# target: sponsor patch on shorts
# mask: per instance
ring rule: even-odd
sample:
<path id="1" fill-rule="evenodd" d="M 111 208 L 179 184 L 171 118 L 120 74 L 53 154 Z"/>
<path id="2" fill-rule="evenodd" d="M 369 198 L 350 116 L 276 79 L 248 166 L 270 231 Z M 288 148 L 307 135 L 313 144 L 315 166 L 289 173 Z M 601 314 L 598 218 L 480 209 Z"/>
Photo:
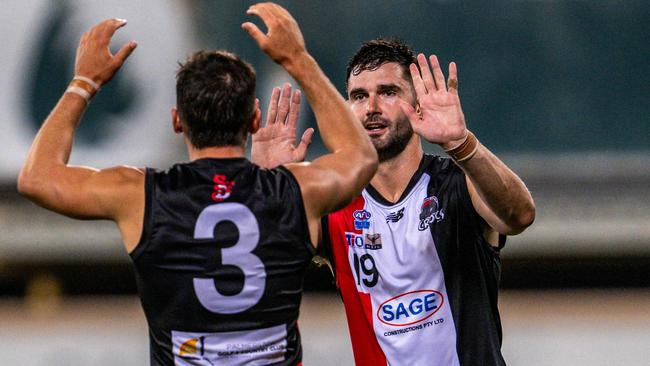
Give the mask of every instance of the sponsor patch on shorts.
<path id="1" fill-rule="evenodd" d="M 171 332 L 172 337 L 174 360 L 176 366 L 191 366 L 231 365 L 235 366 L 242 365 L 266 365 L 283 361 L 287 346 L 287 332 L 285 324 L 273 327 L 254 330 L 212 333 L 202 333 L 175 331 Z"/>

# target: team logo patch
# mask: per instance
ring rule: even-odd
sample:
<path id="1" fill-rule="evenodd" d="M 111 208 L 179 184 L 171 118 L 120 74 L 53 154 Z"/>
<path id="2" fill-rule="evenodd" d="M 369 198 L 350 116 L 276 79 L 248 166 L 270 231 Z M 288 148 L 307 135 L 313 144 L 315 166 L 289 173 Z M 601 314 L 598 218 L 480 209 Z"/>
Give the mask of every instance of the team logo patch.
<path id="1" fill-rule="evenodd" d="M 397 222 L 404 217 L 404 208 L 402 208 L 396 212 L 389 213 L 386 217 L 386 222 Z"/>
<path id="2" fill-rule="evenodd" d="M 440 207 L 439 202 L 436 196 L 431 196 L 424 199 L 421 207 L 421 211 L 419 216 L 420 222 L 419 220 L 418 230 L 423 231 L 427 229 L 432 224 L 436 222 L 442 221 L 445 217 L 444 212 Z"/>
<path id="3" fill-rule="evenodd" d="M 366 210 L 357 210 L 353 212 L 354 224 L 354 226 L 356 230 L 367 229 L 371 226 L 369 220 L 372 216 L 370 212 Z"/>
<path id="4" fill-rule="evenodd" d="M 230 197 L 234 184 L 235 186 L 235 181 L 228 181 L 225 175 L 214 175 L 213 180 L 214 184 L 214 191 L 210 197 L 216 202 L 221 202 Z"/>
<path id="5" fill-rule="evenodd" d="M 380 233 L 376 233 L 372 234 L 366 234 L 365 237 L 365 248 L 373 250 L 380 249 L 382 248 L 382 244 L 381 235 Z"/>
<path id="6" fill-rule="evenodd" d="M 382 248 L 381 234 L 377 233 L 373 234 L 367 234 L 365 235 L 352 232 L 345 232 L 345 236 L 348 246 L 355 248 L 371 250 L 377 250 Z"/>
<path id="7" fill-rule="evenodd" d="M 441 309 L 444 303 L 444 298 L 441 292 L 434 290 L 417 290 L 401 294 L 385 301 L 378 307 L 376 315 L 379 321 L 387 325 L 397 327 L 411 325 L 422 322 L 432 316 Z"/>

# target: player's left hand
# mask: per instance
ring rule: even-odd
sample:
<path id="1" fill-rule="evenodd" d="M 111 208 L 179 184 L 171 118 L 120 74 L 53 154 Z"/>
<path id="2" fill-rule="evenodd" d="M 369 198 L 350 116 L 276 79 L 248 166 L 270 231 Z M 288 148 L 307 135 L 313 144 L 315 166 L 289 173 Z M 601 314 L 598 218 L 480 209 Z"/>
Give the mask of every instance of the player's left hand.
<path id="1" fill-rule="evenodd" d="M 105 20 L 96 25 L 87 32 L 82 35 L 77 51 L 75 65 L 75 76 L 83 76 L 91 79 L 100 86 L 110 81 L 115 74 L 121 67 L 125 61 L 137 46 L 136 41 L 131 41 L 122 46 L 116 54 L 112 54 L 109 48 L 112 37 L 118 29 L 126 25 L 126 20 L 113 18 Z"/>
<path id="2" fill-rule="evenodd" d="M 265 168 L 274 168 L 280 165 L 295 162 L 300 162 L 304 160 L 314 132 L 314 128 L 308 128 L 303 134 L 299 144 L 295 145 L 296 135 L 296 125 L 298 120 L 301 97 L 299 90 L 292 92 L 290 84 L 286 83 L 282 88 L 275 87 L 272 93 L 265 125 L 252 136 L 252 147 L 251 158 L 254 163 Z"/>
<path id="3" fill-rule="evenodd" d="M 419 111 L 406 101 L 400 99 L 400 106 L 409 119 L 415 132 L 429 142 L 439 144 L 446 150 L 460 144 L 466 137 L 468 133 L 458 94 L 457 66 L 453 61 L 449 66 L 449 77 L 446 84 L 442 70 L 435 54 L 429 57 L 430 67 L 424 54 L 419 54 L 417 58 L 419 68 L 414 64 L 410 64 L 410 71 L 417 97 Z"/>

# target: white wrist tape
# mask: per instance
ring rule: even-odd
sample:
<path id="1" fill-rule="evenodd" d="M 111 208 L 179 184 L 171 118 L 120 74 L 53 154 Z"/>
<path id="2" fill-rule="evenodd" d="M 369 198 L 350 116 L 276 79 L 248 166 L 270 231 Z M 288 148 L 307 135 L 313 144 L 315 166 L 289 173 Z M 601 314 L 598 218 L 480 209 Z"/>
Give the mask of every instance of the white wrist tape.
<path id="1" fill-rule="evenodd" d="M 75 86 L 69 86 L 65 91 L 65 93 L 71 93 L 76 94 L 82 97 L 83 97 L 87 104 L 89 103 L 91 96 L 91 94 L 87 91 L 82 88 Z"/>
<path id="2" fill-rule="evenodd" d="M 95 82 L 91 79 L 87 77 L 75 75 L 73 79 L 74 80 L 78 80 L 83 81 L 87 83 L 95 89 L 95 93 L 96 92 L 99 90 L 100 86 Z"/>

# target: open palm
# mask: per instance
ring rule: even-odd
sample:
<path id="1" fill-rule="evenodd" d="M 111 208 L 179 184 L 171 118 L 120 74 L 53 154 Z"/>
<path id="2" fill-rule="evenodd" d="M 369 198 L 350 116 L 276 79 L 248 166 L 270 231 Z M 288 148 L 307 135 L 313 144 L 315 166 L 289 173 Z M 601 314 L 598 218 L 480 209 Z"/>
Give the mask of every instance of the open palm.
<path id="1" fill-rule="evenodd" d="M 262 167 L 273 168 L 283 164 L 304 161 L 314 131 L 312 127 L 304 132 L 298 145 L 296 145 L 296 126 L 299 114 L 301 95 L 298 89 L 292 93 L 290 84 L 286 83 L 282 89 L 276 87 L 273 90 L 265 125 L 252 135 L 252 161 Z"/>
<path id="2" fill-rule="evenodd" d="M 429 142 L 438 144 L 444 147 L 452 145 L 457 141 L 463 139 L 467 134 L 467 129 L 458 94 L 457 68 L 455 63 L 449 63 L 449 77 L 447 84 L 437 58 L 434 54 L 429 57 L 431 69 L 423 53 L 417 56 L 419 68 L 414 64 L 410 64 L 410 70 L 420 110 L 418 111 L 411 105 L 405 101 L 401 101 L 401 107 L 408 117 L 415 132 Z"/>

